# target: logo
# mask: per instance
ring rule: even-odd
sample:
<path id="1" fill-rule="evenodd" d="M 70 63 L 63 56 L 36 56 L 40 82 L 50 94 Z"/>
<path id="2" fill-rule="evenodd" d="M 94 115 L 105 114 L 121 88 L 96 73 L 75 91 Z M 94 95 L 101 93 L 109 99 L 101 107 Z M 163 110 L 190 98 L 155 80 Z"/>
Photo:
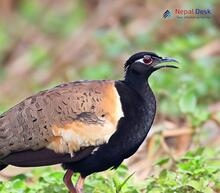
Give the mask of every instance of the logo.
<path id="1" fill-rule="evenodd" d="M 172 16 L 172 12 L 168 10 L 167 10 L 163 13 L 163 17 L 161 17 L 165 19 L 166 18 L 170 18 Z"/>

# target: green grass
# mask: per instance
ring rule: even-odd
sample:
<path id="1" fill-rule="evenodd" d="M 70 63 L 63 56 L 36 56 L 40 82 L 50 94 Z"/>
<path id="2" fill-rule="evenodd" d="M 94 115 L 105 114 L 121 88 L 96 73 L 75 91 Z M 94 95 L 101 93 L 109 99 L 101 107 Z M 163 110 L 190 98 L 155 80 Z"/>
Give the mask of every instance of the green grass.
<path id="1" fill-rule="evenodd" d="M 199 148 L 193 151 L 190 151 L 178 160 L 171 164 L 167 162 L 173 162 L 171 159 L 167 158 L 159 160 L 155 163 L 154 170 L 160 171 L 158 176 L 153 176 L 141 181 L 135 180 L 133 175 L 128 170 L 126 166 L 122 165 L 116 170 L 111 170 L 101 173 L 94 174 L 88 177 L 84 187 L 85 193 L 142 193 L 140 192 L 147 193 L 213 193 L 220 190 L 220 161 L 219 157 L 220 149 L 203 148 Z M 64 171 L 55 170 L 51 167 L 47 167 L 35 169 L 32 172 L 16 176 L 9 180 L 0 184 L 0 189 L 1 193 L 49 193 L 68 193 L 63 183 L 63 179 Z M 75 184 L 79 175 L 76 175 L 72 177 Z M 168 164 L 170 166 L 166 168 Z"/>

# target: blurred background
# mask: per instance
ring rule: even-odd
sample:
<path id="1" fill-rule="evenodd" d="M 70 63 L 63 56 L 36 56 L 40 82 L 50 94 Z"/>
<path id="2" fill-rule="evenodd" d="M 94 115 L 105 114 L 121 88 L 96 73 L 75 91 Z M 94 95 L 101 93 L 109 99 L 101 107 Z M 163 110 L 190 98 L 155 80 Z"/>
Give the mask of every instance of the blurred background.
<path id="1" fill-rule="evenodd" d="M 198 0 L 187 1 L 176 0 L 86 0 L 40 0 L 36 1 L 24 0 L 0 0 L 0 114 L 25 98 L 41 90 L 46 89 L 65 82 L 81 79 L 123 79 L 123 64 L 131 54 L 141 51 L 152 51 L 164 57 L 174 57 L 180 62 L 178 70 L 162 70 L 154 74 L 150 79 L 150 83 L 157 98 L 158 104 L 157 118 L 148 137 L 137 153 L 126 162 L 130 171 L 136 171 L 135 175 L 138 179 L 143 179 L 150 175 L 155 175 L 158 171 L 155 167 L 155 162 L 166 163 L 166 168 L 172 168 L 176 161 L 188 151 L 203 147 L 214 149 L 219 156 L 220 134 L 220 18 L 220 2 L 216 0 L 207 0 L 202 2 Z M 169 18 L 161 18 L 166 10 L 175 10 L 176 8 L 183 9 L 212 9 L 211 18 L 178 19 L 174 15 Z M 1 172 L 4 179 L 27 171 L 22 169 L 9 168 Z M 218 155 L 214 158 L 219 160 Z"/>

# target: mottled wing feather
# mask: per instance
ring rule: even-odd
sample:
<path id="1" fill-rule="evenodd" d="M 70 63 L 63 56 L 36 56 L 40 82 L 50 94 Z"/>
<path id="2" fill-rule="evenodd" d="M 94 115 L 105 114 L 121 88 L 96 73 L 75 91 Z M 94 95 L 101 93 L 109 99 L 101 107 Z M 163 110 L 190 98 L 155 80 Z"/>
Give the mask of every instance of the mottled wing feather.
<path id="1" fill-rule="evenodd" d="M 114 85 L 114 81 L 82 81 L 78 82 L 73 82 L 55 87 L 55 88 L 41 92 L 27 99 L 15 106 L 5 113 L 0 116 L 0 157 L 5 157 L 11 153 L 30 150 L 39 150 L 43 148 L 47 148 L 62 154 L 69 153 L 74 157 L 74 153 L 85 147 L 96 146 L 107 142 L 116 129 L 118 120 L 123 116 L 119 97 Z"/>

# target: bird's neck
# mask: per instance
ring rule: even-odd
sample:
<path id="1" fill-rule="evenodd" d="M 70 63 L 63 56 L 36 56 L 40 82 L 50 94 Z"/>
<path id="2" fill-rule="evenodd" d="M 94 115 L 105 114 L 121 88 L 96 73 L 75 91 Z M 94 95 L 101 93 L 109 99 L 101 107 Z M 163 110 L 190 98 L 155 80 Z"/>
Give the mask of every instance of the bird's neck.
<path id="1" fill-rule="evenodd" d="M 137 115 L 139 112 L 140 117 L 144 119 L 143 120 L 139 120 L 143 122 L 145 126 L 141 132 L 145 132 L 149 130 L 152 123 L 153 122 L 156 110 L 156 100 L 152 90 L 151 89 L 149 85 L 148 80 L 149 74 L 148 76 L 144 75 L 137 74 L 130 71 L 129 70 L 126 74 L 125 79 L 125 83 L 132 89 L 140 96 L 140 98 L 138 110 L 136 113 Z"/>
<path id="2" fill-rule="evenodd" d="M 121 82 L 116 82 L 116 87 L 119 93 L 121 99 L 122 107 L 124 114 L 124 118 L 122 118 L 121 123 L 118 130 L 117 135 L 114 136 L 116 140 L 120 141 L 125 157 L 129 157 L 131 155 L 135 152 L 146 137 L 151 127 L 154 120 L 156 109 L 156 101 L 153 93 L 148 83 L 146 76 L 141 76 L 143 77 L 132 75 L 133 76 L 125 76 L 125 80 Z M 123 139 L 119 136 L 124 136 Z"/>
<path id="3" fill-rule="evenodd" d="M 125 83 L 131 88 L 135 90 L 141 97 L 145 98 L 145 99 L 149 97 L 153 97 L 154 99 L 153 93 L 148 83 L 148 76 L 144 75 L 137 74 L 133 72 L 129 71 L 125 73 Z"/>

